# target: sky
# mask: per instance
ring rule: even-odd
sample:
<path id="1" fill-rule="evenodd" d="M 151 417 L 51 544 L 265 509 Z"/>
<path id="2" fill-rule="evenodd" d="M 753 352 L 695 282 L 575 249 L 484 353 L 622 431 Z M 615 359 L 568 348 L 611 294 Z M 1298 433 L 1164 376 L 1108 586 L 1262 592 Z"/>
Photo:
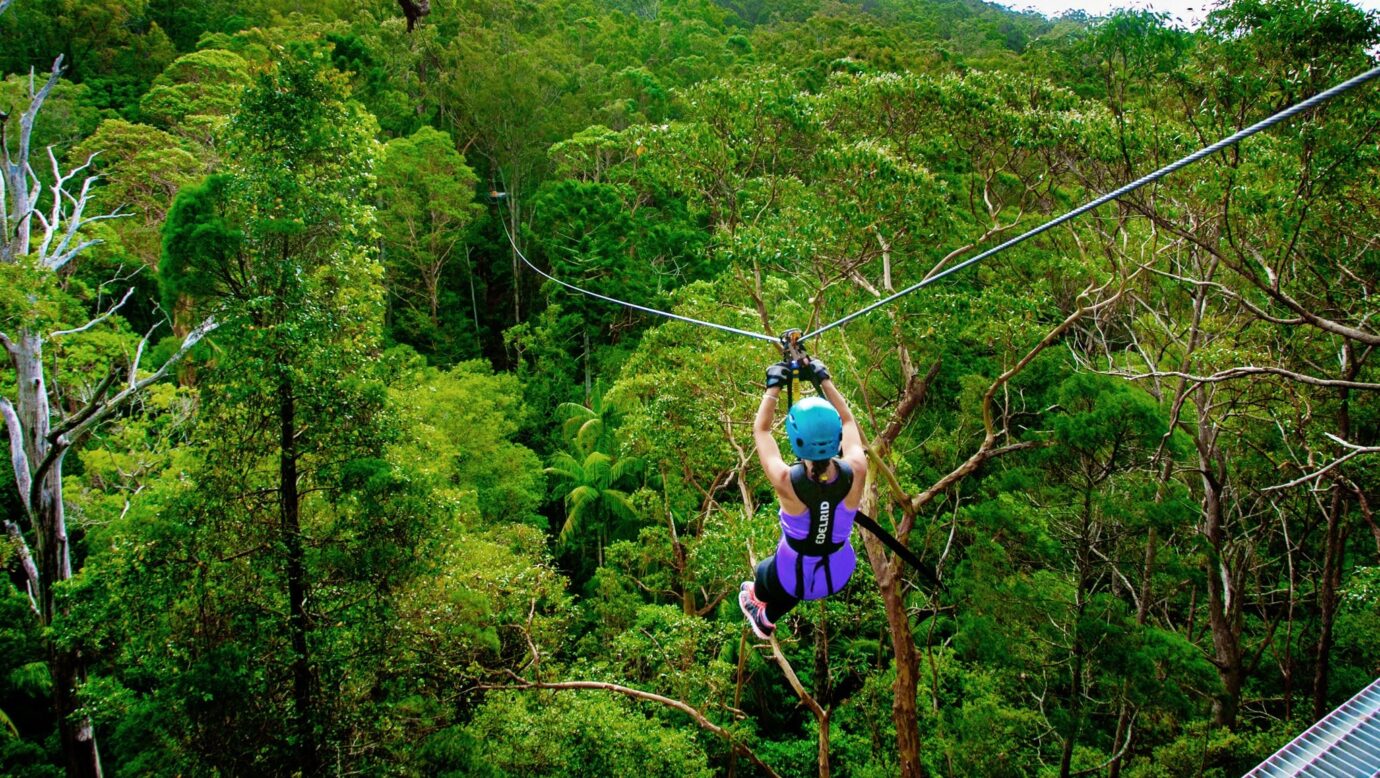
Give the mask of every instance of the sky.
<path id="1" fill-rule="evenodd" d="M 1047 16 L 1056 17 L 1069 10 L 1082 10 L 1090 15 L 1104 15 L 1117 8 L 1147 9 L 1170 14 L 1171 23 L 1176 20 L 1184 26 L 1190 28 L 1196 27 L 1213 5 L 1212 0 L 992 0 L 997 3 L 1019 10 L 1032 10 Z M 1350 0 L 1353 4 L 1370 11 L 1380 11 L 1380 0 Z"/>

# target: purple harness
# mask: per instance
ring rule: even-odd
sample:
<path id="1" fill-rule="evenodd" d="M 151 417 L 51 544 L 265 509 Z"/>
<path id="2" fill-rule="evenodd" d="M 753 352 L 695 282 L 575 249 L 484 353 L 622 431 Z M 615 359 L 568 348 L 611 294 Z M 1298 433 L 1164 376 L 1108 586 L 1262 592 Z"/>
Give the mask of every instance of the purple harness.
<path id="1" fill-rule="evenodd" d="M 804 463 L 797 463 L 790 468 L 792 486 L 798 499 L 808 507 L 806 512 L 795 515 L 780 511 L 782 538 L 778 546 L 775 566 L 778 577 L 784 589 L 800 599 L 815 600 L 835 593 L 847 583 L 856 567 L 856 555 L 849 541 L 856 509 L 849 508 L 843 503 L 853 484 L 853 472 L 845 462 L 835 459 L 838 477 L 829 483 L 821 484 L 809 478 Z"/>

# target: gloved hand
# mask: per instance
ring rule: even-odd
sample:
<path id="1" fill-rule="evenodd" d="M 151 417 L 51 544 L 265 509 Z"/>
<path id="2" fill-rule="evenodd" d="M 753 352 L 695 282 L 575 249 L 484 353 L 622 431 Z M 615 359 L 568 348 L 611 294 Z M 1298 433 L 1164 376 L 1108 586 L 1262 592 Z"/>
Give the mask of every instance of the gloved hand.
<path id="1" fill-rule="evenodd" d="M 787 364 L 783 362 L 779 362 L 768 367 L 766 371 L 766 388 L 770 388 L 787 385 L 791 379 L 791 370 Z"/>
<path id="2" fill-rule="evenodd" d="M 824 380 L 829 380 L 831 376 L 825 365 L 817 359 L 811 357 L 810 361 L 802 365 L 801 375 L 804 379 L 809 381 L 818 389 Z"/>

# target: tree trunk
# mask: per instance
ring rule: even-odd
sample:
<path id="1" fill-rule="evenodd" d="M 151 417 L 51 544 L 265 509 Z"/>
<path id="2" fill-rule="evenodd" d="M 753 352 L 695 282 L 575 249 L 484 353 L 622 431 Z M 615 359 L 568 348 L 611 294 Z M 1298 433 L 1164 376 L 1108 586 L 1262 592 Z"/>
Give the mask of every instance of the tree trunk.
<path id="1" fill-rule="evenodd" d="M 16 545 L 34 609 L 42 627 L 53 690 L 52 702 L 68 775 L 77 778 L 95 778 L 102 773 L 92 722 L 80 712 L 78 690 L 86 675 L 80 647 L 53 643 L 50 630 L 58 614 L 54 589 L 73 575 L 63 496 L 63 465 L 66 452 L 85 437 L 91 428 L 151 382 L 160 379 L 178 358 L 215 324 L 210 322 L 184 339 L 184 348 L 151 376 L 139 380 L 136 365 L 131 365 L 127 386 L 112 396 L 105 395 L 116 379 L 114 372 L 94 391 L 86 407 L 55 423 L 44 371 L 43 350 L 46 333 L 21 327 L 13 339 L 0 331 L 0 345 L 15 370 L 14 402 L 0 395 L 0 411 L 9 434 L 12 465 L 24 514 L 34 534 L 38 554 L 31 554 L 18 522 L 7 519 L 4 523 L 7 537 Z M 57 273 L 94 240 L 70 246 L 68 241 L 93 219 L 82 216 L 94 178 L 87 177 L 77 197 L 63 188 L 70 177 L 53 170 L 57 180 L 49 185 L 53 205 L 47 218 L 33 216 L 40 211 L 41 188 L 29 188 L 38 179 L 29 162 L 32 129 L 44 101 L 56 85 L 63 66 L 59 56 L 43 86 L 35 91 L 31 77 L 27 108 L 20 116 L 16 142 L 12 142 L 10 115 L 0 115 L 4 149 L 0 163 L 0 201 L 6 205 L 6 234 L 0 237 L 0 264 L 33 260 L 36 267 Z M 75 331 L 93 326 L 113 312 L 114 308 Z M 42 238 L 33 242 L 34 224 L 39 224 Z M 27 302 L 34 307 L 40 302 L 31 290 Z M 0 12 L 10 3 L 0 0 Z"/>
<path id="2" fill-rule="evenodd" d="M 303 776 L 316 775 L 319 764 L 314 726 L 313 705 L 313 683 L 308 642 L 309 623 L 306 610 L 307 590 L 304 555 L 300 524 L 300 503 L 294 393 L 290 379 L 282 378 L 279 385 L 280 455 L 280 496 L 281 532 L 287 555 L 286 563 L 289 603 L 289 626 L 293 655 L 292 666 L 295 731 L 298 763 Z"/>
<path id="3" fill-rule="evenodd" d="M 1239 638 L 1239 620 L 1236 615 L 1238 609 L 1231 589 L 1230 572 L 1224 559 L 1225 547 L 1220 483 L 1204 470 L 1203 479 L 1205 491 L 1203 501 L 1204 529 L 1213 553 L 1209 555 L 1206 581 L 1208 596 L 1208 614 L 1215 655 L 1214 663 L 1223 686 L 1222 693 L 1215 697 L 1212 707 L 1213 722 L 1215 726 L 1234 728 L 1244 676 Z"/>
<path id="4" fill-rule="evenodd" d="M 79 709 L 77 690 L 85 676 L 83 661 L 78 651 L 59 649 L 49 645 L 49 662 L 53 678 L 54 713 L 58 716 L 61 745 L 69 778 L 101 778 L 102 772 L 93 726 L 89 717 L 72 715 Z"/>
<path id="5" fill-rule="evenodd" d="M 1070 778 L 1071 760 L 1081 726 L 1083 688 L 1081 684 L 1085 658 L 1082 643 L 1075 638 L 1071 671 L 1070 701 L 1072 709 L 1070 713 L 1070 718 L 1061 753 L 1059 778 Z"/>
<path id="6" fill-rule="evenodd" d="M 36 532 L 38 568 L 37 600 L 41 625 L 52 627 L 57 614 L 54 585 L 72 578 L 71 558 L 62 489 L 62 469 L 67 441 L 61 438 L 55 442 L 50 440 L 51 412 L 42 363 L 43 339 L 39 334 L 25 331 L 19 334 L 11 354 L 16 373 L 17 393 L 16 413 L 24 450 L 24 474 L 16 473 L 17 483 L 33 485 L 22 500 L 29 508 L 29 519 Z M 50 641 L 47 647 L 48 663 L 53 686 L 52 703 L 69 778 L 93 778 L 102 774 L 93 728 L 89 718 L 81 714 L 77 692 L 85 676 L 84 662 L 77 647 L 57 645 Z"/>
<path id="7" fill-rule="evenodd" d="M 892 718 L 896 733 L 897 752 L 903 778 L 923 778 L 927 775 L 920 759 L 917 692 L 919 680 L 919 658 L 902 592 L 898 563 L 893 563 L 884 544 L 870 533 L 863 533 L 864 549 L 882 597 L 892 644 L 896 675 L 893 684 Z M 928 388 L 940 369 L 940 362 L 936 361 L 925 376 L 911 375 L 890 421 L 874 441 L 875 460 L 880 463 L 894 441 L 926 396 Z M 877 472 L 881 464 L 868 468 L 868 480 L 860 510 L 865 514 L 876 515 L 877 495 Z M 907 542 L 908 526 L 902 531 L 897 531 L 896 536 L 901 543 Z M 909 352 L 901 348 L 903 362 L 909 363 Z"/>
<path id="8" fill-rule="evenodd" d="M 1086 649 L 1081 639 L 1081 621 L 1086 611 L 1091 570 L 1092 486 L 1084 491 L 1082 524 L 1077 552 L 1078 580 L 1075 595 L 1075 609 L 1072 633 L 1073 638 L 1069 701 L 1070 715 L 1061 753 L 1060 778 L 1070 778 L 1072 755 L 1081 730 L 1084 692 L 1082 676 L 1086 660 Z"/>
<path id="9" fill-rule="evenodd" d="M 1147 620 L 1152 592 L 1151 587 L 1157 548 L 1157 533 L 1155 527 L 1149 529 L 1140 585 L 1139 601 L 1137 607 L 1136 622 L 1138 626 L 1143 628 Z M 1119 751 L 1120 745 L 1124 740 L 1129 738 L 1129 730 L 1131 722 L 1131 710 L 1125 699 L 1129 683 L 1123 682 L 1122 687 L 1123 697 L 1116 730 L 1112 742 L 1112 749 L 1115 755 L 1109 766 L 1108 778 L 1119 778 L 1122 766 L 1122 755 Z"/>
<path id="10" fill-rule="evenodd" d="M 1315 653 L 1315 670 L 1313 682 L 1313 719 L 1321 719 L 1329 711 L 1328 696 L 1330 680 L 1330 657 L 1333 641 L 1333 630 L 1338 602 L 1346 532 L 1341 525 L 1346 503 L 1342 483 L 1334 483 L 1327 517 L 1324 560 L 1319 590 L 1320 631 Z M 1348 389 L 1343 388 L 1338 390 L 1340 403 L 1337 418 L 1338 436 L 1345 441 L 1351 438 Z M 1344 351 L 1345 363 L 1344 380 L 1354 380 L 1358 374 L 1360 366 L 1351 347 L 1347 345 Z"/>
<path id="11" fill-rule="evenodd" d="M 1330 681 L 1330 657 L 1333 641 L 1333 630 L 1339 598 L 1338 594 L 1343 542 L 1343 534 L 1340 524 L 1344 503 L 1340 486 L 1334 485 L 1326 520 L 1324 561 L 1319 584 L 1319 634 L 1315 649 L 1315 666 L 1313 682 L 1313 719 L 1320 719 L 1329 712 L 1328 693 Z"/>
<path id="12" fill-rule="evenodd" d="M 920 740 L 917 717 L 917 692 L 919 677 L 919 659 L 901 589 L 901 580 L 895 565 L 889 559 L 884 545 L 870 534 L 864 534 L 864 543 L 869 562 L 876 574 L 876 581 L 883 600 L 893 651 L 895 670 L 893 689 L 892 714 L 902 778 L 924 778 L 926 773 L 920 760 Z"/>

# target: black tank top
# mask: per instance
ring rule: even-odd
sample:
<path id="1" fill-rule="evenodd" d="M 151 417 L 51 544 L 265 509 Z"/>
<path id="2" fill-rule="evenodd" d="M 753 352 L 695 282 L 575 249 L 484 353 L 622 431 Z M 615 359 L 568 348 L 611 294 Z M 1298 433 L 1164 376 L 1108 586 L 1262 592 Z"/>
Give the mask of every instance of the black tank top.
<path id="1" fill-rule="evenodd" d="M 797 497 L 809 509 L 809 524 L 805 538 L 799 539 L 786 536 L 787 545 L 799 554 L 822 557 L 841 549 L 844 544 L 833 542 L 831 537 L 837 510 L 851 490 L 853 479 L 853 473 L 850 466 L 842 460 L 833 460 L 839 476 L 831 483 L 819 483 L 810 479 L 805 462 L 796 462 L 789 470 L 792 485 Z"/>

